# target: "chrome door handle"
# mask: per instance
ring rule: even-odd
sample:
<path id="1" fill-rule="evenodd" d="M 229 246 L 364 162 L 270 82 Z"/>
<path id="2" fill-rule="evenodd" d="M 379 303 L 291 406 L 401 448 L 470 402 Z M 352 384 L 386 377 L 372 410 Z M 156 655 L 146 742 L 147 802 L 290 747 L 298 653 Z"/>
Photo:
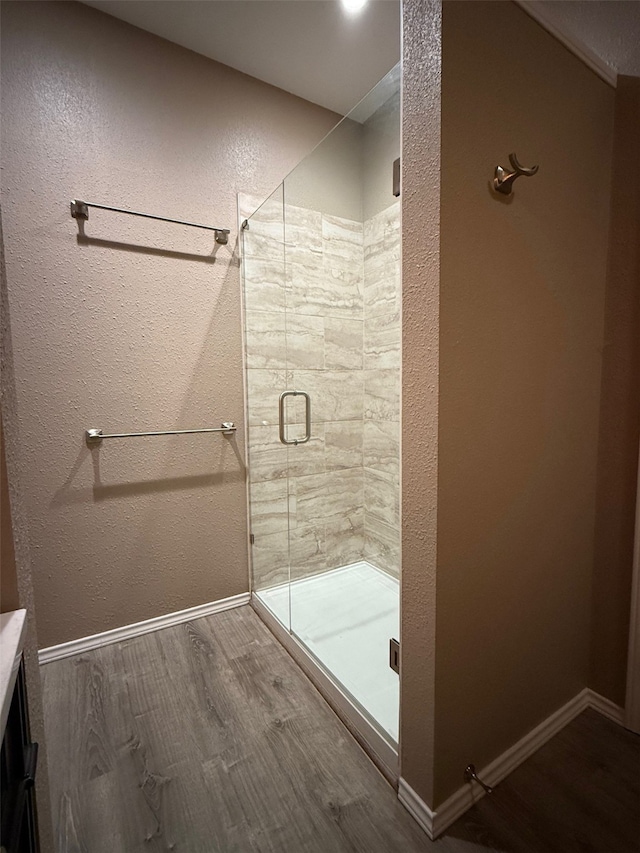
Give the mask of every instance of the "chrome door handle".
<path id="1" fill-rule="evenodd" d="M 311 412 L 310 397 L 308 393 L 301 391 L 285 391 L 280 394 L 279 401 L 279 437 L 282 444 L 289 445 L 296 445 L 306 443 L 311 439 Z M 290 440 L 287 439 L 285 433 L 284 404 L 285 398 L 289 396 L 301 396 L 305 398 L 305 434 L 303 438 Z"/>

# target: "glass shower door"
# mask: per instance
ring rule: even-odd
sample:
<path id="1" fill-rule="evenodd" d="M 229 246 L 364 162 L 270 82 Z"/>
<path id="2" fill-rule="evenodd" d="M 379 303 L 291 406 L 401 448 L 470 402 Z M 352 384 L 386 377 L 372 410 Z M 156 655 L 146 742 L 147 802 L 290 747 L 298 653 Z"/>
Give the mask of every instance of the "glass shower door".
<path id="1" fill-rule="evenodd" d="M 400 210 L 394 180 L 394 163 L 400 155 L 400 75 L 398 67 L 284 180 L 284 246 L 286 289 L 286 340 L 288 389 L 298 394 L 289 398 L 284 418 L 287 438 L 299 441 L 288 446 L 290 581 L 290 629 L 361 711 L 392 743 L 398 736 L 398 675 L 389 667 L 390 639 L 399 639 L 399 572 L 400 548 L 399 481 L 400 352 Z M 310 410 L 309 440 L 304 421 Z"/>
<path id="2" fill-rule="evenodd" d="M 254 594 L 297 639 L 380 735 L 392 746 L 398 735 L 398 675 L 389 666 L 390 639 L 399 639 L 400 518 L 399 513 L 400 263 L 400 213 L 394 180 L 399 149 L 399 69 L 395 69 L 296 169 L 250 219 L 244 234 L 245 299 L 249 438 L 249 480 Z"/>

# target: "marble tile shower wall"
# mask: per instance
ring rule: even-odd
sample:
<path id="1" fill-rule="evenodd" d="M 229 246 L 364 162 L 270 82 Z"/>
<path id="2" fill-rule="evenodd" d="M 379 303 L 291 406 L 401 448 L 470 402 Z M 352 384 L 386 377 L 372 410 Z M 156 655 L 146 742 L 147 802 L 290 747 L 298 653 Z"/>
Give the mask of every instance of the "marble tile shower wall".
<path id="1" fill-rule="evenodd" d="M 364 559 L 397 577 L 400 569 L 400 483 L 400 405 L 401 325 L 400 206 L 397 202 L 364 222 L 363 244 L 364 312 L 364 373 L 365 389 L 363 462 L 364 472 Z"/>
<path id="2" fill-rule="evenodd" d="M 364 556 L 384 570 L 397 573 L 399 548 L 398 486 L 399 355 L 400 345 L 398 274 L 399 236 L 397 205 L 364 224 L 290 205 L 283 207 L 281 198 L 262 206 L 245 235 L 244 267 L 251 518 L 254 587 L 262 588 L 358 561 Z M 305 390 L 311 397 L 312 439 L 306 444 L 286 447 L 278 439 L 278 398 L 283 389 Z M 303 434 L 304 412 L 301 399 L 288 398 L 287 428 L 290 439 Z"/>

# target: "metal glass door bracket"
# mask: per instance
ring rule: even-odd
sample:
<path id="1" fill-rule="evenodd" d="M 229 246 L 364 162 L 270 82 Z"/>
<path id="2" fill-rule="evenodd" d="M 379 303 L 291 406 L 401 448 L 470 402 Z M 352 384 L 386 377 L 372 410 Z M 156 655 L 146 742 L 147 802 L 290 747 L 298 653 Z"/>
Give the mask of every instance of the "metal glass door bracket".
<path id="1" fill-rule="evenodd" d="M 297 445 L 307 443 L 311 437 L 311 414 L 310 397 L 308 393 L 301 391 L 286 391 L 280 394 L 279 401 L 279 438 L 281 443 L 285 445 Z M 285 414 L 284 410 L 285 404 L 285 399 L 290 396 L 302 396 L 305 400 L 305 435 L 301 438 L 289 440 L 286 436 Z"/>

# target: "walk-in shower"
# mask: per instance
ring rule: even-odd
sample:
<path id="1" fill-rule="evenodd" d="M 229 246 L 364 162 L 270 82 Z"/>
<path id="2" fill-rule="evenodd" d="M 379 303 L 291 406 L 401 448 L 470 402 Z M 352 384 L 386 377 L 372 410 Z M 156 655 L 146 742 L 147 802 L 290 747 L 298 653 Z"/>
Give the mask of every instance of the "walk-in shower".
<path id="1" fill-rule="evenodd" d="M 256 199 L 242 198 L 244 222 L 242 253 L 244 289 L 252 589 L 257 608 L 319 671 L 335 692 L 331 697 L 389 767 L 398 739 L 399 676 L 390 666 L 390 642 L 399 638 L 400 517 L 399 506 L 400 330 L 400 219 L 396 162 L 400 155 L 400 72 L 398 66 L 358 105 L 258 208 Z"/>

